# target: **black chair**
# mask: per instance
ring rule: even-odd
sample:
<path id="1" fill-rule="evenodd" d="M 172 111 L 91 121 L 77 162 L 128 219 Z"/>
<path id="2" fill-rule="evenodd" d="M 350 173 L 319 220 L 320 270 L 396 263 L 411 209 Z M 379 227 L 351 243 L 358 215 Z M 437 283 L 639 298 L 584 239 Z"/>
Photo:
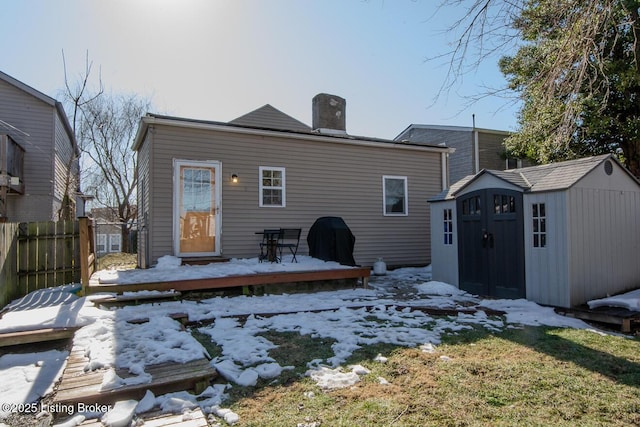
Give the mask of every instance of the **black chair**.
<path id="1" fill-rule="evenodd" d="M 281 229 L 265 229 L 262 233 L 263 238 L 260 244 L 260 249 L 259 262 L 263 262 L 265 260 L 272 262 L 279 262 L 279 258 L 277 256 L 277 246 L 281 239 Z"/>
<path id="2" fill-rule="evenodd" d="M 279 255 L 279 259 L 282 260 L 282 253 L 284 248 L 288 248 L 293 256 L 292 262 L 297 262 L 296 254 L 298 249 L 301 232 L 301 228 L 292 229 L 284 228 L 280 229 L 280 233 L 277 245 Z"/>

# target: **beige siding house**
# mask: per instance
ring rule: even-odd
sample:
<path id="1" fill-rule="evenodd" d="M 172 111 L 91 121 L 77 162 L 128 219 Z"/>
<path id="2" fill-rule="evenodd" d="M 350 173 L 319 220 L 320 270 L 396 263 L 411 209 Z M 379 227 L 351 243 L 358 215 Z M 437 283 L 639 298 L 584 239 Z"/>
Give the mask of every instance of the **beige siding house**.
<path id="1" fill-rule="evenodd" d="M 541 304 L 570 308 L 600 298 L 640 287 L 640 264 L 638 260 L 640 244 L 640 184 L 611 154 L 507 171 L 485 170 L 460 180 L 431 201 L 433 270 L 433 279 L 453 284 L 472 293 L 500 297 L 523 297 Z"/>
<path id="2" fill-rule="evenodd" d="M 504 141 L 510 134 L 506 131 L 471 127 L 413 124 L 408 127 L 395 138 L 396 141 L 426 142 L 437 145 L 442 144 L 455 149 L 449 160 L 450 167 L 449 176 L 452 183 L 457 181 L 468 175 L 477 173 L 483 169 L 502 170 L 525 166 L 530 166 L 529 162 L 516 159 L 508 159 L 505 154 Z"/>
<path id="3" fill-rule="evenodd" d="M 150 268 L 163 254 L 184 257 L 256 257 L 259 253 L 260 236 L 255 233 L 268 228 L 293 227 L 302 229 L 299 254 L 308 254 L 306 236 L 315 219 L 326 216 L 342 217 L 356 237 L 354 256 L 359 265 L 371 265 L 381 256 L 390 265 L 427 265 L 430 261 L 429 211 L 426 200 L 440 192 L 446 184 L 446 159 L 449 149 L 423 143 L 405 143 L 347 135 L 345 123 L 345 100 L 335 96 L 322 94 L 315 97 L 313 103 L 313 127 L 308 126 L 268 105 L 227 123 L 196 120 L 150 114 L 142 118 L 134 146 L 138 156 L 139 180 L 138 196 L 139 216 L 139 265 Z"/>
<path id="4" fill-rule="evenodd" d="M 75 196 L 78 185 L 78 150 L 72 130 L 61 103 L 51 98 L 4 73 L 0 73 L 0 220 L 14 222 L 45 221 L 57 219 L 65 194 L 65 190 L 71 182 L 71 194 Z M 71 208 L 74 209 L 75 200 L 71 200 Z M 22 153 L 17 156 L 12 156 L 16 153 Z"/>

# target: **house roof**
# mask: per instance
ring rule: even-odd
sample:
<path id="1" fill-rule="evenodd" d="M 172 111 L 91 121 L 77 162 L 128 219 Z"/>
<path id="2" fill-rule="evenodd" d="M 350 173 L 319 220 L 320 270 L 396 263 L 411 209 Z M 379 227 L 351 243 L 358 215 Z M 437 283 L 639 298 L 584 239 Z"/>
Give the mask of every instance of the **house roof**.
<path id="1" fill-rule="evenodd" d="M 147 113 L 141 120 L 132 148 L 138 151 L 144 139 L 149 125 L 158 124 L 242 133 L 249 134 L 273 135 L 297 139 L 320 140 L 328 142 L 367 145 L 373 144 L 384 148 L 404 148 L 431 151 L 446 152 L 453 152 L 453 149 L 434 144 L 418 142 L 409 142 L 351 135 L 339 133 L 324 133 L 313 129 L 268 104 L 245 115 L 228 122 L 210 121 L 169 116 Z"/>
<path id="2" fill-rule="evenodd" d="M 501 135 L 505 136 L 509 136 L 511 132 L 502 130 L 490 129 L 473 127 L 461 126 L 440 125 L 418 124 L 411 124 L 397 135 L 393 140 L 402 140 L 406 138 L 408 133 L 415 129 L 437 130 L 442 131 L 470 132 L 475 131 L 485 133 Z"/>
<path id="3" fill-rule="evenodd" d="M 235 119 L 230 121 L 229 124 L 265 128 L 305 132 L 311 132 L 311 128 L 305 124 L 275 108 L 269 104 L 267 104 L 259 108 Z"/>
<path id="4" fill-rule="evenodd" d="M 66 132 L 68 135 L 76 151 L 76 154 L 79 154 L 79 149 L 72 129 L 62 103 L 54 99 L 16 79 L 1 71 L 0 72 L 0 80 L 4 81 L 34 97 L 52 107 L 56 109 L 57 113 L 60 117 Z"/>
<path id="5" fill-rule="evenodd" d="M 588 157 L 579 159 L 503 171 L 491 170 L 484 169 L 475 175 L 470 175 L 460 180 L 428 201 L 434 202 L 453 199 L 462 190 L 482 176 L 488 174 L 520 188 L 526 193 L 566 190 L 573 186 L 592 170 L 607 160 L 613 160 L 637 182 L 636 178 L 631 174 L 610 154 Z"/>

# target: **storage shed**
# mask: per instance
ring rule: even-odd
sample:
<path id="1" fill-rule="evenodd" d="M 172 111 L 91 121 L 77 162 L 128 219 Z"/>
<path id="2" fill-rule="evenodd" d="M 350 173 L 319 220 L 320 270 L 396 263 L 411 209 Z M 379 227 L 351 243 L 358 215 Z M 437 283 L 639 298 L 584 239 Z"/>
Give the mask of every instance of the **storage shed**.
<path id="1" fill-rule="evenodd" d="M 431 234 L 433 279 L 449 283 L 474 294 L 503 298 L 525 298 L 541 304 L 570 308 L 594 299 L 640 287 L 640 183 L 610 154 L 569 161 L 506 171 L 484 170 L 457 182 L 430 201 L 432 225 Z"/>

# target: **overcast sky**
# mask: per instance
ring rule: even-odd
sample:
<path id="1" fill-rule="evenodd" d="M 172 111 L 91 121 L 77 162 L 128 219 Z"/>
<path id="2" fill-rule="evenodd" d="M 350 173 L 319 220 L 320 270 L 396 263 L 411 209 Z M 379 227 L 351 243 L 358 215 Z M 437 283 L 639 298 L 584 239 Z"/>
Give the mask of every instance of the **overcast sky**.
<path id="1" fill-rule="evenodd" d="M 140 0 L 0 0 L 0 70 L 48 95 L 59 99 L 64 83 L 62 52 L 64 48 L 68 73 L 73 81 L 82 72 L 87 51 L 96 71 L 100 70 L 103 84 L 114 93 L 134 92 L 151 99 L 157 113 L 217 121 L 229 121 L 268 103 L 301 121 L 311 125 L 311 97 L 322 92 L 341 96 L 347 100 L 346 123 L 349 134 L 392 139 L 411 123 L 471 126 L 473 113 L 478 127 L 506 130 L 515 130 L 517 108 L 501 98 L 488 98 L 467 108 L 465 97 L 480 93 L 487 87 L 504 86 L 504 80 L 497 67 L 495 58 L 476 72 L 465 77 L 464 83 L 433 102 L 446 76 L 447 67 L 443 60 L 429 61 L 425 59 L 445 52 L 454 38 L 443 33 L 449 24 L 464 14 L 462 7 L 437 11 L 438 0 Z"/>

